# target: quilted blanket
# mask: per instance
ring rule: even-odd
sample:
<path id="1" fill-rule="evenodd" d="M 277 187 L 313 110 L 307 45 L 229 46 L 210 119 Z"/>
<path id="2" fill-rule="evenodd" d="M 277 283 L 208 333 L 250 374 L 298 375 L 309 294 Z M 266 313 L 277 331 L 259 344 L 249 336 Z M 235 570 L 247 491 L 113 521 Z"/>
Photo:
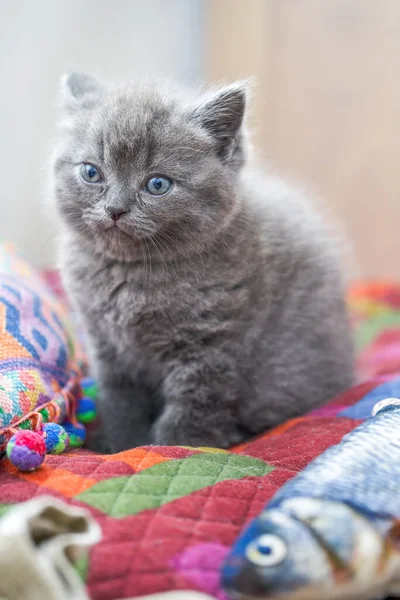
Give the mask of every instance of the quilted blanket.
<path id="1" fill-rule="evenodd" d="M 220 600 L 226 599 L 219 583 L 219 568 L 230 546 L 244 525 L 257 514 L 280 486 L 319 454 L 366 418 L 375 402 L 388 396 L 400 396 L 400 288 L 390 284 L 372 282 L 354 286 L 349 293 L 357 347 L 360 383 L 322 407 L 303 417 L 290 421 L 258 438 L 230 451 L 205 448 L 165 447 L 150 447 L 138 448 L 112 456 L 102 456 L 81 450 L 57 456 L 49 456 L 41 469 L 32 473 L 17 472 L 7 460 L 0 466 L 0 514 L 14 504 L 44 493 L 66 500 L 70 504 L 87 507 L 98 521 L 103 531 L 103 540 L 93 548 L 87 562 L 80 564 L 80 570 L 93 600 L 113 600 L 175 589 L 190 589 L 203 591 Z"/>

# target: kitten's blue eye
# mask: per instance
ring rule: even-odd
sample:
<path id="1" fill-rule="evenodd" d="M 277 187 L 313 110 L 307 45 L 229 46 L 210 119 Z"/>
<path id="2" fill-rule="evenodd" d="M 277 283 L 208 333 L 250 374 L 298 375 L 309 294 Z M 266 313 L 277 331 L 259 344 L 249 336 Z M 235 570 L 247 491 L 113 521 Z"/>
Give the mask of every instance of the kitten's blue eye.
<path id="1" fill-rule="evenodd" d="M 160 196 L 165 194 L 171 190 L 173 183 L 169 178 L 162 176 L 157 176 L 149 179 L 146 183 L 145 187 L 148 192 L 153 195 Z"/>
<path id="2" fill-rule="evenodd" d="M 91 164 L 87 163 L 83 163 L 80 170 L 82 178 L 87 182 L 90 183 L 98 183 L 102 181 L 102 177 L 99 172 L 97 168 Z"/>

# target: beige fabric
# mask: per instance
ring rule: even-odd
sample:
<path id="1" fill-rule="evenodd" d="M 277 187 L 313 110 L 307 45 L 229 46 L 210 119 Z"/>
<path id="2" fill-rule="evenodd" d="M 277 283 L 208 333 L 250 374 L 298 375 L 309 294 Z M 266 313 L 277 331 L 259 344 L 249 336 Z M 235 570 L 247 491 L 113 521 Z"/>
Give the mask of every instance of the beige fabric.
<path id="1" fill-rule="evenodd" d="M 12 508 L 0 521 L 0 600 L 89 600 L 83 584 L 72 564 L 85 548 L 99 541 L 101 537 L 100 528 L 87 511 L 70 506 L 51 497 L 42 496 Z M 136 598 L 131 600 L 214 600 L 211 596 L 191 591 L 175 591 Z"/>
<path id="2" fill-rule="evenodd" d="M 0 600 L 88 600 L 88 596 L 76 571 L 71 563 L 84 549 L 100 540 L 101 536 L 100 528 L 88 512 L 68 505 L 51 497 L 41 496 L 11 509 L 0 521 Z"/>

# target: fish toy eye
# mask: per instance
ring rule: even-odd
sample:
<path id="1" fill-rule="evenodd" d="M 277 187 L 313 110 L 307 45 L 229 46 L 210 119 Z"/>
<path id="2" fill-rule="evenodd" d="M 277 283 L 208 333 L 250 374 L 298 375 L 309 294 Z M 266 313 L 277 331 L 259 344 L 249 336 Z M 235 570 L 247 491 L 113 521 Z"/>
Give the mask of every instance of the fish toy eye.
<path id="1" fill-rule="evenodd" d="M 252 563 L 258 566 L 267 567 L 272 567 L 281 563 L 287 557 L 287 547 L 284 541 L 280 537 L 269 534 L 265 534 L 258 537 L 246 546 L 245 552 L 246 558 Z"/>

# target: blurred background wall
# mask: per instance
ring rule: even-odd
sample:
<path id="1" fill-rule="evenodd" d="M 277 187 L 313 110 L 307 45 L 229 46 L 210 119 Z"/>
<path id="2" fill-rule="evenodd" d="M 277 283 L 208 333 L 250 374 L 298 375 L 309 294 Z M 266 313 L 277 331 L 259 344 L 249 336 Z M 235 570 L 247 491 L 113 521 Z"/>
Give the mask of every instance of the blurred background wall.
<path id="1" fill-rule="evenodd" d="M 199 0 L 0 0 L 0 163 L 1 167 L 0 238 L 15 241 L 38 266 L 54 263 L 54 233 L 42 207 L 41 199 L 45 178 L 44 171 L 53 140 L 57 136 L 56 121 L 59 116 L 56 105 L 60 74 L 68 70 L 80 70 L 116 81 L 148 75 L 160 75 L 190 81 L 197 80 L 201 72 L 204 3 Z"/>
<path id="2" fill-rule="evenodd" d="M 70 69 L 83 70 L 118 81 L 147 74 L 160 74 L 190 82 L 199 80 L 222 81 L 251 76 L 256 77 L 256 89 L 252 104 L 253 137 L 261 157 L 277 171 L 300 183 L 321 201 L 344 228 L 353 248 L 362 275 L 400 277 L 400 0 L 112 0 L 0 0 L 0 132 L 0 160 L 2 175 L 0 237 L 15 240 L 39 266 L 54 262 L 54 236 L 40 205 L 40 196 L 44 178 L 43 167 L 55 134 L 57 85 L 60 73 Z"/>
<path id="3" fill-rule="evenodd" d="M 210 0 L 207 25 L 208 37 L 206 45 L 207 71 L 210 79 L 256 76 L 256 87 L 253 108 L 254 139 L 263 158 L 269 161 L 275 170 L 300 182 L 319 198 L 345 230 L 353 247 L 360 275 L 400 277 L 400 0 Z"/>

